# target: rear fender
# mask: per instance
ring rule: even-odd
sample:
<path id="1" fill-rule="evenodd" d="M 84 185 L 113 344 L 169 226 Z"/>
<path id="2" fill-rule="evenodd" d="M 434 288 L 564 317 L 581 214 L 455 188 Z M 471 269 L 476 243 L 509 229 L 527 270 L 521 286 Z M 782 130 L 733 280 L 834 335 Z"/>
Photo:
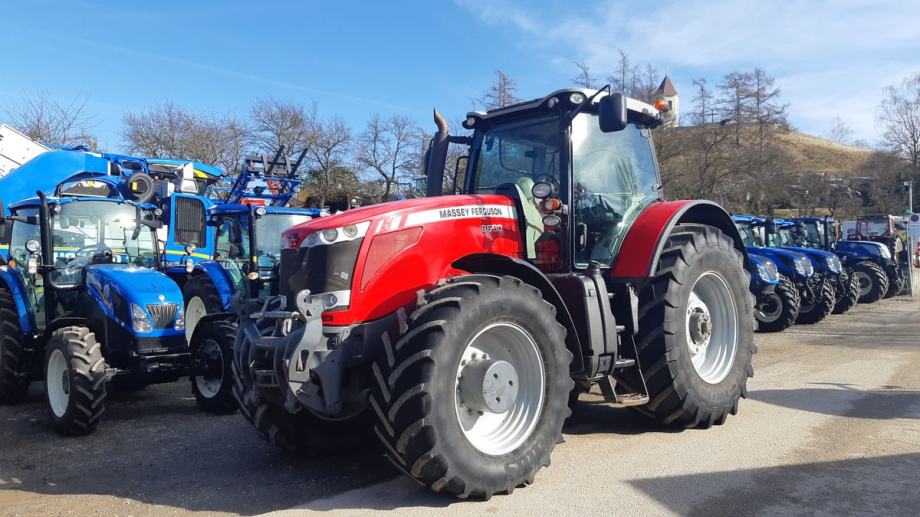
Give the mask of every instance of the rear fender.
<path id="1" fill-rule="evenodd" d="M 17 271 L 6 266 L 0 266 L 0 282 L 10 290 L 18 313 L 20 328 L 23 333 L 30 333 L 35 332 L 36 328 L 33 312 L 25 288 L 21 274 Z"/>
<path id="2" fill-rule="evenodd" d="M 572 317 L 560 294 L 549 279 L 541 271 L 531 264 L 523 260 L 496 254 L 471 254 L 453 262 L 452 266 L 457 269 L 473 273 L 490 274 L 500 276 L 506 275 L 515 277 L 530 285 L 537 287 L 541 292 L 543 298 L 555 307 L 557 320 L 566 328 L 566 346 L 573 355 L 573 360 L 570 370 L 574 372 L 584 372 L 584 352 Z"/>
<path id="3" fill-rule="evenodd" d="M 701 200 L 658 202 L 652 203 L 642 212 L 629 230 L 621 246 L 610 275 L 617 279 L 644 279 L 652 276 L 657 269 L 659 259 L 668 238 L 676 225 L 689 223 L 713 226 L 717 228 L 734 241 L 735 248 L 741 253 L 747 266 L 749 262 L 747 252 L 736 226 L 728 213 L 720 206 L 710 201 Z"/>

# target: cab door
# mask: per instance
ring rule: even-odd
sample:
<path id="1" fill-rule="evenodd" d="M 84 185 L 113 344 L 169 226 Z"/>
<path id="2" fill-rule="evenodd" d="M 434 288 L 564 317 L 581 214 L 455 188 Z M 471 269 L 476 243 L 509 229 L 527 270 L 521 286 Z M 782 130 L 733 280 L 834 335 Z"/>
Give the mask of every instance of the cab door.
<path id="1" fill-rule="evenodd" d="M 194 249 L 191 257 L 195 263 L 204 260 L 209 260 L 213 257 L 215 242 L 215 233 L 214 228 L 207 225 L 207 212 L 211 205 L 210 201 L 199 196 L 175 193 L 170 196 L 167 239 L 164 249 L 165 258 L 164 262 L 174 264 L 179 262 L 186 254 L 186 246 L 191 245 Z"/>

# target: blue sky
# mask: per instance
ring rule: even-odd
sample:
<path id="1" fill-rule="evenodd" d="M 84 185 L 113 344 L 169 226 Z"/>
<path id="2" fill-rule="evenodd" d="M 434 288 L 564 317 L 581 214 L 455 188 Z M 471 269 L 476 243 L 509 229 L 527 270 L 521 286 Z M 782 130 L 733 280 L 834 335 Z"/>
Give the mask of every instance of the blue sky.
<path id="1" fill-rule="evenodd" d="M 456 120 L 491 81 L 494 69 L 503 69 L 518 81 L 520 97 L 537 97 L 569 84 L 576 71 L 572 61 L 586 61 L 602 78 L 615 67 L 617 49 L 624 49 L 636 62 L 667 68 L 686 105 L 692 96 L 691 78 L 705 77 L 714 85 L 725 72 L 760 66 L 776 77 L 795 127 L 814 134 L 826 134 L 835 115 L 848 121 L 858 138 L 874 141 L 878 134 L 874 115 L 884 87 L 920 70 L 920 2 L 878 0 L 724 1 L 691 0 L 650 2 L 589 0 L 581 2 L 489 0 L 361 2 L 285 1 L 197 1 L 119 2 L 98 0 L 4 2 L 0 39 L 0 109 L 29 92 L 43 91 L 62 100 L 86 97 L 93 128 L 106 148 L 119 149 L 121 114 L 143 109 L 168 99 L 193 110 L 243 114 L 253 100 L 268 96 L 318 105 L 321 115 L 338 114 L 358 130 L 373 113 L 405 113 L 429 128 L 431 107 L 437 107 Z"/>

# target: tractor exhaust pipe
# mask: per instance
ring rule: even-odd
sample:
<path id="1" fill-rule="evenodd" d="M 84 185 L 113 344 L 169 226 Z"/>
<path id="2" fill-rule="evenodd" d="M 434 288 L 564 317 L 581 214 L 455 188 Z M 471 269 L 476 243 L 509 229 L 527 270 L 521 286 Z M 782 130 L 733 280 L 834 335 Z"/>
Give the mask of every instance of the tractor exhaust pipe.
<path id="1" fill-rule="evenodd" d="M 429 197 L 442 195 L 444 173 L 446 165 L 447 154 L 450 141 L 448 124 L 442 115 L 434 108 L 433 113 L 434 121 L 437 127 L 437 131 L 431 140 L 429 147 L 426 153 L 426 159 L 424 175 L 427 177 L 426 194 Z"/>

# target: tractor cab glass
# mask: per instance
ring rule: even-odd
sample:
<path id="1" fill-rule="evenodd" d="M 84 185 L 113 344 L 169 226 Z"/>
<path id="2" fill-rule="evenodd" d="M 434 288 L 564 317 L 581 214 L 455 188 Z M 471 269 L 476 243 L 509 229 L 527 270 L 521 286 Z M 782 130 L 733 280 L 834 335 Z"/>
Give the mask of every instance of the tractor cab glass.
<path id="1" fill-rule="evenodd" d="M 213 257 L 230 276 L 237 289 L 243 286 L 246 272 L 248 272 L 250 258 L 249 227 L 248 218 L 244 216 L 233 217 L 233 216 L 219 218 L 216 235 L 214 257 Z"/>
<path id="2" fill-rule="evenodd" d="M 825 234 L 825 223 L 818 221 L 810 221 L 808 222 L 804 222 L 805 242 L 806 247 L 818 249 L 823 249 L 825 246 L 824 238 Z"/>
<path id="3" fill-rule="evenodd" d="M 55 270 L 50 277 L 56 286 L 71 286 L 79 284 L 82 278 L 82 271 L 89 265 L 97 263 L 126 264 L 145 267 L 154 267 L 156 253 L 153 230 L 143 226 L 136 232 L 138 210 L 132 205 L 107 201 L 81 201 L 60 204 L 52 216 L 52 241 Z M 142 217 L 147 211 L 141 210 Z"/>
<path id="4" fill-rule="evenodd" d="M 574 267 L 584 268 L 594 261 L 602 267 L 609 267 L 616 256 L 626 232 L 647 205 L 659 199 L 658 190 L 658 173 L 648 130 L 630 122 L 620 131 L 602 132 L 596 115 L 582 112 L 573 119 L 571 129 L 572 160 L 574 176 L 572 201 L 575 229 L 574 244 L 575 248 Z"/>
<path id="5" fill-rule="evenodd" d="M 737 228 L 745 246 L 758 247 L 763 247 L 762 227 L 755 227 L 754 225 L 743 223 L 736 223 Z"/>

